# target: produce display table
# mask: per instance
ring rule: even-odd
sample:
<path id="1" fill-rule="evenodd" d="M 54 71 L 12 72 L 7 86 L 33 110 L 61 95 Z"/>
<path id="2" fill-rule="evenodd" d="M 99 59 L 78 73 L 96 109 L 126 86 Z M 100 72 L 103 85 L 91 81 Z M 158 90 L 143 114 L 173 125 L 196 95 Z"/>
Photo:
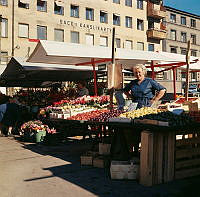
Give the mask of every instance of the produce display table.
<path id="1" fill-rule="evenodd" d="M 84 135 L 93 134 L 93 131 L 88 128 L 96 127 L 101 128 L 102 126 L 107 128 L 112 136 L 111 149 L 111 159 L 116 160 L 126 160 L 130 159 L 130 154 L 132 152 L 132 146 L 141 138 L 140 165 L 140 173 L 139 182 L 146 186 L 150 186 L 171 181 L 175 179 L 186 178 L 186 177 L 195 176 L 200 174 L 200 124 L 196 123 L 180 126 L 173 127 L 167 126 L 159 126 L 155 125 L 134 123 L 134 120 L 129 123 L 119 122 L 103 122 L 83 121 L 79 121 L 55 119 L 47 120 L 57 126 L 62 125 L 67 130 L 66 135 Z M 67 133 L 70 129 L 72 133 Z M 76 132 L 73 128 L 77 128 Z M 101 132 L 100 129 L 97 133 Z"/>

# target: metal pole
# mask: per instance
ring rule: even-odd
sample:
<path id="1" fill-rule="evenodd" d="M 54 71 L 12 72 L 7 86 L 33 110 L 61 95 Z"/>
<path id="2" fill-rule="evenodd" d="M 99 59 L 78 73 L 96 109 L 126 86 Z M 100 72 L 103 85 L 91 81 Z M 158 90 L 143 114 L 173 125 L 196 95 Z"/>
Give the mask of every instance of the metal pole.
<path id="1" fill-rule="evenodd" d="M 152 76 L 153 81 L 155 78 L 154 63 L 152 59 L 151 64 Z"/>
<path id="2" fill-rule="evenodd" d="M 190 57 L 190 53 L 191 41 L 189 40 L 187 44 L 187 48 L 186 59 L 187 66 L 186 73 L 186 83 L 185 96 L 185 100 L 188 101 L 188 96 L 189 82 L 189 71 Z"/>
<path id="3" fill-rule="evenodd" d="M 94 58 L 92 58 L 93 74 L 94 74 L 94 91 L 96 97 L 97 95 L 97 78 L 96 74 L 95 65 Z"/>
<path id="4" fill-rule="evenodd" d="M 14 7 L 15 5 L 14 0 L 12 2 L 12 36 L 11 49 L 11 55 L 13 58 L 14 54 Z"/>
<path id="5" fill-rule="evenodd" d="M 173 72 L 173 81 L 174 95 L 174 100 L 176 100 L 176 68 L 172 68 Z"/>
<path id="6" fill-rule="evenodd" d="M 1 66 L 1 61 L 2 57 L 1 59 L 2 53 L 1 54 L 2 49 L 1 45 L 2 31 L 2 15 L 0 15 L 0 64 Z"/>

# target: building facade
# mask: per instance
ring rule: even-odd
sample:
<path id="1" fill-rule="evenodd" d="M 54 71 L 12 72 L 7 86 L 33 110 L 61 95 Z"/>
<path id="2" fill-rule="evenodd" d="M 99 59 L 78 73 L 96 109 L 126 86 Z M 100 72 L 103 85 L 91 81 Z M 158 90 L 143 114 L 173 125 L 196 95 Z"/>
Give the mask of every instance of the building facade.
<path id="1" fill-rule="evenodd" d="M 187 50 L 187 41 L 191 39 L 191 56 L 193 56 L 200 57 L 200 15 L 197 15 L 186 12 L 169 7 L 165 6 L 167 15 L 165 21 L 166 19 L 167 35 L 167 39 L 163 41 L 163 51 L 169 52 L 172 53 L 176 53 L 185 55 Z M 199 81 L 200 79 L 200 73 L 194 73 L 190 74 L 190 80 L 195 81 Z M 177 80 L 185 80 L 185 73 L 181 73 L 180 69 L 177 72 Z M 170 72 L 168 72 L 168 79 L 172 79 L 172 76 Z"/>
<path id="2" fill-rule="evenodd" d="M 114 26 L 116 29 L 116 47 L 140 50 L 158 51 L 162 50 L 161 42 L 166 36 L 165 28 L 161 22 L 161 21 L 165 16 L 165 11 L 161 0 L 47 0 L 0 0 L 0 8 L 2 17 L 1 28 L 0 48 L 2 53 L 1 64 L 7 61 L 6 57 L 16 56 L 27 57 L 31 54 L 37 43 L 40 39 L 55 41 L 77 43 L 89 45 L 97 45 L 105 47 L 111 47 L 112 29 Z"/>

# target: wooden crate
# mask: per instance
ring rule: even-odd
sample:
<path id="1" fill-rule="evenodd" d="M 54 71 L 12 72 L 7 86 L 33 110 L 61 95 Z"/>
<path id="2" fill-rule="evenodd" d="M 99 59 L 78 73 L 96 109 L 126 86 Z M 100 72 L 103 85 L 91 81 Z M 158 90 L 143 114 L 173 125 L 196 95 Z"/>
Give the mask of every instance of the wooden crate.
<path id="1" fill-rule="evenodd" d="M 93 161 L 94 157 L 98 155 L 98 153 L 97 152 L 89 151 L 87 152 L 83 155 L 80 157 L 81 163 L 81 165 L 93 165 Z"/>
<path id="2" fill-rule="evenodd" d="M 170 131 L 171 132 L 155 132 L 143 131 L 141 135 L 141 145 L 140 166 L 140 175 L 139 180 L 140 184 L 147 186 L 151 186 L 157 184 L 163 183 L 174 180 L 174 154 L 175 140 L 175 136 L 174 132 Z"/>
<path id="3" fill-rule="evenodd" d="M 183 134 L 183 137 L 183 138 L 176 141 L 176 149 L 175 156 L 176 154 L 175 161 L 175 179 L 180 179 L 195 176 L 200 175 L 200 134 L 196 133 L 198 132 L 195 132 L 187 134 L 187 138 L 186 139 Z"/>
<path id="4" fill-rule="evenodd" d="M 110 153 L 111 144 L 99 143 L 99 154 L 102 155 L 109 155 Z"/>
<path id="5" fill-rule="evenodd" d="M 111 162 L 110 171 L 111 179 L 129 179 L 133 180 L 138 179 L 139 171 L 139 164 L 134 164 L 127 161 L 113 161 Z"/>
<path id="6" fill-rule="evenodd" d="M 94 158 L 93 161 L 93 166 L 99 168 L 107 168 L 109 166 L 110 162 L 110 158 L 107 156 L 98 156 Z"/>

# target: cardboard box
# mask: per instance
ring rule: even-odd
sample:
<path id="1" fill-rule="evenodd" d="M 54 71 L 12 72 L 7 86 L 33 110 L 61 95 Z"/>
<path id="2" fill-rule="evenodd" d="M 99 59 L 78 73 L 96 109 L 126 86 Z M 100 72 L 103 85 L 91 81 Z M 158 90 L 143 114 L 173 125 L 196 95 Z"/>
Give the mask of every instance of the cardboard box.
<path id="1" fill-rule="evenodd" d="M 109 155 L 110 153 L 111 144 L 99 143 L 99 154 L 102 155 Z"/>

